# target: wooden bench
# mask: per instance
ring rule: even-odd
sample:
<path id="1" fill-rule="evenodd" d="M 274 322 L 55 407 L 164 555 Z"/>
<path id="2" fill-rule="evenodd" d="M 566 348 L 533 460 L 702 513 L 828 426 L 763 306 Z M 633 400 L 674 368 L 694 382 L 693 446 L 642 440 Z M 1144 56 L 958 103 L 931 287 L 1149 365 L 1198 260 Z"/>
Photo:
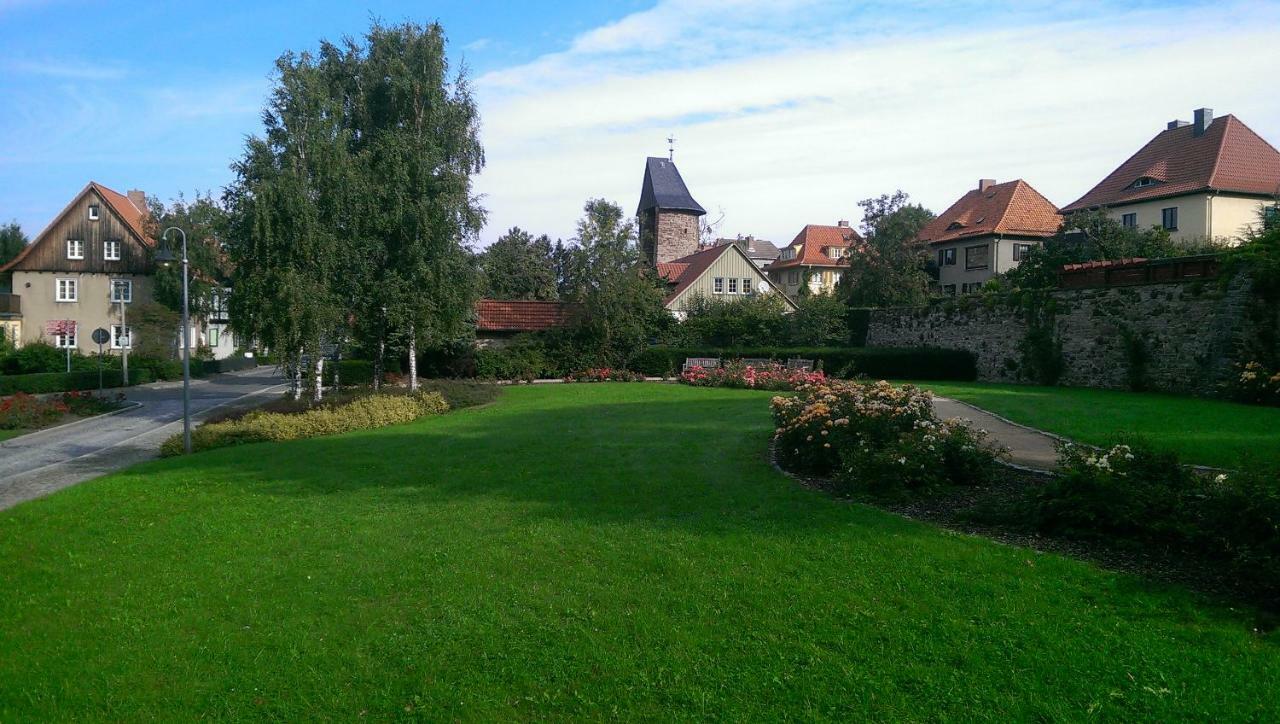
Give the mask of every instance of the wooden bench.
<path id="1" fill-rule="evenodd" d="M 699 367 L 705 369 L 712 369 L 720 367 L 720 358 L 686 358 L 683 366 L 682 371 L 687 371 L 695 367 Z"/>
<path id="2" fill-rule="evenodd" d="M 766 368 L 773 364 L 774 364 L 773 360 L 764 358 L 748 358 L 740 360 L 743 365 L 759 369 Z"/>
<path id="3" fill-rule="evenodd" d="M 812 371 L 814 366 L 814 361 L 805 359 L 795 358 L 787 359 L 786 368 L 789 370 L 793 370 Z"/>

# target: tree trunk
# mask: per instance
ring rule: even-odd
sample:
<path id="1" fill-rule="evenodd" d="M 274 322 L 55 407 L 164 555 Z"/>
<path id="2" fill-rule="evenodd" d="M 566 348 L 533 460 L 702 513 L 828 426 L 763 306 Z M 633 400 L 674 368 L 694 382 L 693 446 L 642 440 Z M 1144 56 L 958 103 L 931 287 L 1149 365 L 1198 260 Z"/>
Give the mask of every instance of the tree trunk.
<path id="1" fill-rule="evenodd" d="M 341 391 L 340 368 L 340 363 L 342 358 L 341 353 L 341 341 L 339 341 L 335 349 L 335 360 L 333 372 L 334 380 L 333 389 L 339 393 Z"/>
<path id="2" fill-rule="evenodd" d="M 409 387 L 411 392 L 416 392 L 418 389 L 418 382 L 416 352 L 416 341 L 415 326 L 411 323 L 409 327 L 408 354 L 409 352 Z"/>
<path id="3" fill-rule="evenodd" d="M 313 402 L 318 403 L 323 400 L 323 372 L 324 360 L 322 356 L 316 355 L 314 363 L 314 379 Z"/>
<path id="4" fill-rule="evenodd" d="M 375 391 L 380 390 L 384 373 L 385 343 L 385 336 L 380 336 L 374 362 L 373 379 L 372 384 Z"/>

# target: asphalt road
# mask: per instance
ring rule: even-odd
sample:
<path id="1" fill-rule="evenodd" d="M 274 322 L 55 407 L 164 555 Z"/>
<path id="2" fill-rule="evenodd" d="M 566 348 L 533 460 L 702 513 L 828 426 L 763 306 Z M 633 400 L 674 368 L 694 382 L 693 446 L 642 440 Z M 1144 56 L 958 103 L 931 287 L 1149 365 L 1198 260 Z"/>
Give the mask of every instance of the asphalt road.
<path id="1" fill-rule="evenodd" d="M 39 431 L 0 443 L 0 510 L 156 456 L 161 442 L 182 430 L 182 385 L 178 382 L 129 388 L 126 392 L 127 399 L 140 405 L 115 415 L 87 419 L 63 426 Z M 273 367 L 262 367 L 257 369 L 219 375 L 203 380 L 193 381 L 191 387 L 191 412 L 195 422 L 219 408 L 257 405 L 285 388 Z"/>

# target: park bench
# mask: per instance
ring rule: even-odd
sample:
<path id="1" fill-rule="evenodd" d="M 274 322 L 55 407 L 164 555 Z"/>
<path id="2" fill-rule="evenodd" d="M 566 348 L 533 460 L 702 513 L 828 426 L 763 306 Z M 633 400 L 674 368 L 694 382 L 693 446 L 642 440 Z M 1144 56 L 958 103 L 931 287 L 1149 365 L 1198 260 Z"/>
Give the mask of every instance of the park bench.
<path id="1" fill-rule="evenodd" d="M 682 371 L 687 371 L 695 367 L 706 369 L 714 369 L 720 366 L 720 358 L 686 358 L 683 366 Z"/>
<path id="2" fill-rule="evenodd" d="M 765 358 L 746 358 L 741 360 L 741 363 L 745 366 L 752 367 L 758 369 L 766 368 L 773 364 L 773 360 Z"/>
<path id="3" fill-rule="evenodd" d="M 812 360 L 797 358 L 787 359 L 786 366 L 788 370 L 794 370 L 811 371 L 814 366 L 814 361 Z"/>

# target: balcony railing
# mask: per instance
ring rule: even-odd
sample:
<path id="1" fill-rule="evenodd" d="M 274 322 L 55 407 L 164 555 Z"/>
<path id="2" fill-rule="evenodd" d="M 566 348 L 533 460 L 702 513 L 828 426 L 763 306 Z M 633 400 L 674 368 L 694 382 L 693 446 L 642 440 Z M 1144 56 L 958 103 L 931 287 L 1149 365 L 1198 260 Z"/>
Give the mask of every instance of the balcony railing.
<path id="1" fill-rule="evenodd" d="M 17 315 L 21 314 L 20 296 L 15 294 L 6 294 L 0 293 L 0 314 Z"/>

